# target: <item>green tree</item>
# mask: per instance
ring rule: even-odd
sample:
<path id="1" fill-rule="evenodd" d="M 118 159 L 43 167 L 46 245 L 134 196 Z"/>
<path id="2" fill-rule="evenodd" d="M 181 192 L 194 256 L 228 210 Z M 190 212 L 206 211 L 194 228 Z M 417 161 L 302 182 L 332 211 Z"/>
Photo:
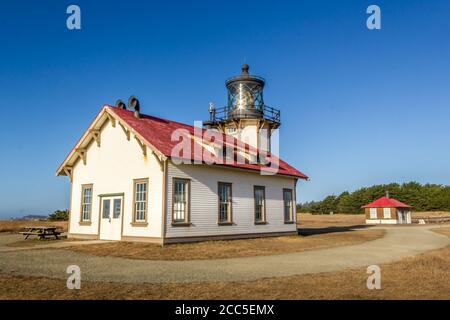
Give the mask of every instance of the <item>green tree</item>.
<path id="1" fill-rule="evenodd" d="M 385 195 L 388 190 L 390 196 L 408 204 L 412 206 L 414 210 L 421 211 L 450 211 L 450 186 L 434 184 L 427 184 L 423 185 L 416 182 L 409 182 L 401 184 L 395 183 L 375 185 L 358 189 L 352 192 L 345 191 L 338 196 L 331 195 L 326 197 L 321 201 L 314 201 L 298 204 L 297 209 L 301 212 L 319 213 L 326 214 L 331 212 L 342 213 L 352 213 L 356 214 L 364 212 L 360 207 Z"/>
<path id="2" fill-rule="evenodd" d="M 48 220 L 53 221 L 67 221 L 69 218 L 69 210 L 65 209 L 67 210 L 56 210 L 52 215 L 51 213 L 48 217 Z"/>

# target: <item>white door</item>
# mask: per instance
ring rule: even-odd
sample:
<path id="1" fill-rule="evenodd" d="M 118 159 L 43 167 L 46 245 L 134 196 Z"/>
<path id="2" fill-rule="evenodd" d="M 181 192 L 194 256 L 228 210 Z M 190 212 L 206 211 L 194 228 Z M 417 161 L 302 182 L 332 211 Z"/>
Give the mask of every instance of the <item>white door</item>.
<path id="1" fill-rule="evenodd" d="M 407 218 L 406 222 L 407 224 L 411 224 L 411 211 L 407 211 L 406 214 L 406 220 Z"/>
<path id="2" fill-rule="evenodd" d="M 100 240 L 120 240 L 121 238 L 122 217 L 123 197 L 121 196 L 113 196 L 109 197 L 102 197 L 100 204 Z"/>
<path id="3" fill-rule="evenodd" d="M 398 209 L 397 212 L 397 222 L 398 224 L 402 224 L 403 223 L 403 219 L 401 218 L 403 218 L 402 211 Z"/>
<path id="4" fill-rule="evenodd" d="M 408 212 L 403 210 L 398 210 L 398 219 L 397 223 L 401 224 L 405 224 L 410 223 L 410 217 L 408 220 Z"/>

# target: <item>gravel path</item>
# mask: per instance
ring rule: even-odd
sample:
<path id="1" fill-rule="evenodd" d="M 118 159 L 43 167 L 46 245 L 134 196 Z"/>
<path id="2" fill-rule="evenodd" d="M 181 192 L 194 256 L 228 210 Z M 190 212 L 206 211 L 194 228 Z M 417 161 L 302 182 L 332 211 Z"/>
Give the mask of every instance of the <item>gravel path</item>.
<path id="1" fill-rule="evenodd" d="M 214 260 L 164 261 L 136 260 L 112 257 L 98 257 L 70 251 L 57 249 L 49 250 L 28 250 L 8 252 L 0 252 L 0 272 L 18 274 L 59 278 L 67 278 L 66 269 L 68 265 L 75 264 L 81 267 L 82 280 L 135 283 L 160 283 L 183 282 L 222 281 L 247 281 L 270 277 L 288 276 L 313 273 L 341 271 L 345 269 L 392 262 L 407 256 L 411 256 L 450 245 L 450 238 L 433 232 L 429 230 L 439 226 L 429 226 L 387 227 L 385 236 L 379 239 L 356 245 L 277 255 Z"/>

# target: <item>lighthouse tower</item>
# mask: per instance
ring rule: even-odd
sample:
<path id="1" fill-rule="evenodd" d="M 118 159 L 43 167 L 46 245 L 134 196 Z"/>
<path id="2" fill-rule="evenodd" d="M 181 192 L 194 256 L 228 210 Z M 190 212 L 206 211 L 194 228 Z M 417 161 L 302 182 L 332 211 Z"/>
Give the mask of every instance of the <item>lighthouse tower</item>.
<path id="1" fill-rule="evenodd" d="M 273 131 L 280 126 L 280 111 L 264 104 L 263 93 L 265 82 L 263 78 L 249 74 L 249 66 L 245 63 L 242 67 L 240 75 L 228 79 L 225 84 L 228 92 L 228 102 L 225 107 L 216 109 L 211 104 L 209 108 L 210 116 L 210 121 L 204 121 L 205 128 L 214 128 L 225 134 L 231 135 L 263 152 L 270 152 L 271 148 L 271 136 Z"/>

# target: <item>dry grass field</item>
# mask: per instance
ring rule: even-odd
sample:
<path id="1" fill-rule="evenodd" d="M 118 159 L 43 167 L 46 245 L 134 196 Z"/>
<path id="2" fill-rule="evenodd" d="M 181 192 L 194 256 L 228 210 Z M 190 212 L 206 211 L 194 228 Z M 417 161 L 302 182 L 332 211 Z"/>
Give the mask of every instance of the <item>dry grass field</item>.
<path id="1" fill-rule="evenodd" d="M 362 214 L 343 214 L 325 215 L 321 215 L 305 213 L 297 213 L 297 223 L 299 228 L 308 227 L 317 227 L 340 226 L 352 226 L 365 225 L 365 216 Z"/>
<path id="2" fill-rule="evenodd" d="M 14 220 L 0 220 L 0 232 L 17 232 L 24 231 L 27 227 L 38 226 L 53 226 L 58 227 L 67 232 L 68 221 L 36 221 Z"/>
<path id="3" fill-rule="evenodd" d="M 160 245 L 145 243 L 119 242 L 110 242 L 102 244 L 96 244 L 73 247 L 67 249 L 88 254 L 102 256 L 112 256 L 129 258 L 134 259 L 157 260 L 181 260 L 214 259 L 277 254 L 317 249 L 356 244 L 380 238 L 384 235 L 384 230 L 354 230 L 356 231 L 337 232 L 309 235 L 311 236 L 290 236 L 252 239 L 220 241 L 211 241 L 195 243 L 176 244 L 172 244 L 161 247 Z"/>
<path id="4" fill-rule="evenodd" d="M 437 217 L 445 216 L 449 217 L 450 216 L 450 212 L 440 211 L 432 211 L 414 212 L 413 210 L 412 214 L 412 218 Z"/>
<path id="5" fill-rule="evenodd" d="M 125 284 L 82 281 L 81 290 L 67 290 L 65 280 L 39 277 L 0 274 L 0 299 L 446 299 L 450 299 L 450 246 L 448 247 L 380 266 L 382 274 L 381 290 L 367 290 L 366 285 L 367 275 L 365 267 L 338 272 L 263 279 L 255 281 L 241 282 L 218 282 L 179 284 Z M 242 250 L 246 256 L 261 254 L 255 247 L 263 245 L 274 253 L 289 252 L 285 250 L 301 251 L 312 247 L 342 245 L 349 242 L 367 241 L 380 235 L 372 232 L 377 230 L 364 229 L 355 231 L 330 232 L 333 228 L 345 230 L 350 226 L 359 226 L 364 219 L 363 215 L 340 215 L 326 216 L 301 214 L 299 226 L 301 230 L 328 230 L 327 233 L 318 233 L 310 236 L 269 238 L 264 239 L 210 242 L 194 244 L 173 245 L 165 247 L 168 253 L 158 253 L 167 259 L 174 259 L 183 247 L 183 255 L 188 252 L 186 259 L 201 258 L 206 256 L 199 256 L 201 252 L 211 258 L 227 257 L 233 249 L 239 255 Z M 77 248 L 87 253 L 102 255 L 145 255 L 149 259 L 154 259 L 161 247 L 150 248 L 148 244 L 135 244 L 127 243 L 115 244 L 111 243 L 102 248 L 88 245 Z M 433 230 L 450 238 L 450 227 Z M 212 249 L 223 254 L 214 254 Z"/>
<path id="6" fill-rule="evenodd" d="M 446 299 L 450 299 L 450 276 L 448 268 L 450 264 L 450 246 L 446 248 L 434 251 L 412 258 L 406 258 L 397 262 L 380 266 L 382 274 L 381 290 L 367 290 L 366 285 L 367 276 L 365 268 L 361 268 L 340 272 L 266 279 L 247 282 L 220 282 L 181 284 L 165 284 L 161 285 L 147 284 L 138 285 L 126 284 L 82 282 L 81 290 L 67 290 L 65 280 L 61 280 L 38 277 L 30 277 L 6 275 L 0 275 L 0 299 Z M 441 233 L 450 236 L 450 228 L 438 230 Z"/>
<path id="7" fill-rule="evenodd" d="M 365 214 L 342 214 L 326 215 L 303 213 L 297 213 L 297 219 L 299 228 L 306 227 L 319 227 L 340 226 L 361 225 L 365 225 Z M 443 217 L 441 216 L 450 217 L 450 212 L 439 211 L 431 212 L 416 212 L 412 211 L 412 218 Z"/>

